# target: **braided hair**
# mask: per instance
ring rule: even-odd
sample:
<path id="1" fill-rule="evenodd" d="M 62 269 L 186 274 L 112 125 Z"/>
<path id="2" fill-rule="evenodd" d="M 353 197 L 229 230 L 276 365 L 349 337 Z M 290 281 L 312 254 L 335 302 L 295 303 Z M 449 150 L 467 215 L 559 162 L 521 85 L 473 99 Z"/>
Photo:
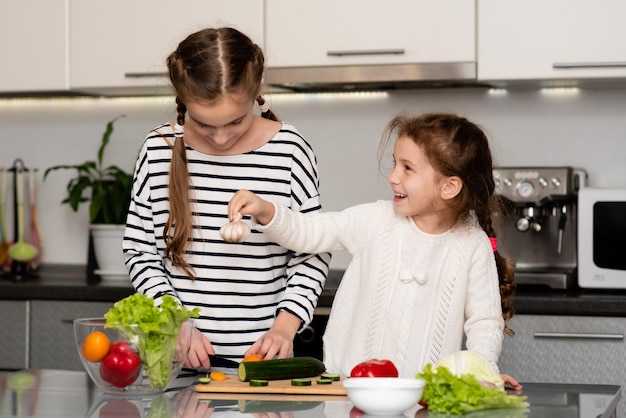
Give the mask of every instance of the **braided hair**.
<path id="1" fill-rule="evenodd" d="M 444 176 L 458 176 L 463 183 L 460 193 L 450 201 L 450 209 L 456 216 L 457 222 L 465 221 L 474 213 L 480 226 L 491 239 L 495 240 L 496 234 L 491 216 L 501 212 L 501 201 L 495 193 L 492 158 L 487 137 L 481 128 L 465 118 L 450 113 L 430 113 L 415 117 L 404 115 L 397 116 L 388 124 L 385 136 L 379 150 L 381 156 L 393 135 L 409 137 L 422 148 L 433 167 Z M 505 324 L 505 332 L 510 335 L 514 335 L 513 329 L 509 328 L 507 322 L 514 314 L 512 301 L 516 288 L 514 277 L 514 262 L 504 257 L 494 247 L 494 255 L 498 274 L 502 313 Z"/>
<path id="2" fill-rule="evenodd" d="M 262 81 L 264 68 L 264 57 L 261 48 L 244 34 L 233 28 L 224 27 L 220 28 L 209 28 L 193 33 L 183 40 L 167 59 L 169 77 L 176 94 L 177 125 L 184 126 L 187 109 L 185 102 L 190 100 L 211 103 L 216 102 L 225 95 L 244 92 L 260 106 L 262 117 L 277 121 L 276 115 L 270 110 L 261 94 Z M 191 266 L 183 257 L 185 248 L 192 234 L 192 220 L 189 199 L 189 174 L 187 163 L 186 149 L 182 135 L 176 135 L 172 147 L 172 158 L 169 176 L 170 213 L 164 228 L 165 256 L 175 266 L 180 267 L 190 278 L 195 279 Z"/>

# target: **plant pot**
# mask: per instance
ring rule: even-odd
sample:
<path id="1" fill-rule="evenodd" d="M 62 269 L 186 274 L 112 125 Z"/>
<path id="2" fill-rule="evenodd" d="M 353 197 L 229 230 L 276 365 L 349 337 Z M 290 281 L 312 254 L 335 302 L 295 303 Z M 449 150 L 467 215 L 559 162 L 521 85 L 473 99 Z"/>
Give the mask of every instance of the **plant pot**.
<path id="1" fill-rule="evenodd" d="M 125 229 L 125 225 L 95 224 L 90 225 L 97 268 L 94 273 L 102 278 L 102 280 L 116 280 L 129 281 L 129 275 L 124 263 L 122 251 L 122 242 Z"/>

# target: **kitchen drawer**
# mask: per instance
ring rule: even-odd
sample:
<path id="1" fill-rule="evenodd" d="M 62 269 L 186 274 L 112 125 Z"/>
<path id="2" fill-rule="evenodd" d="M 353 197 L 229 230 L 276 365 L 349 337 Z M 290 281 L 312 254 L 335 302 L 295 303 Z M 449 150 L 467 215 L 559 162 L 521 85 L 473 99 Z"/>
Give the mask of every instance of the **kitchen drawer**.
<path id="1" fill-rule="evenodd" d="M 16 370 L 21 369 L 26 367 L 27 339 L 27 331 L 28 301 L 14 301 L 2 300 L 0 303 L 0 369 Z"/>
<path id="2" fill-rule="evenodd" d="M 626 345 L 624 339 L 626 328 L 626 318 L 609 317 L 561 316 L 533 315 L 517 315 L 509 322 L 516 335 L 512 337 L 505 336 L 499 363 L 501 373 L 508 374 L 523 382 L 598 384 L 616 384 L 626 388 Z M 622 411 L 626 410 L 626 400 L 623 396 L 618 409 Z"/>
<path id="3" fill-rule="evenodd" d="M 35 300 L 31 302 L 30 339 L 30 368 L 45 368 L 75 370 L 83 370 L 76 347 L 73 328 L 73 320 L 82 317 L 102 317 L 112 306 L 113 302 L 84 302 L 62 301 L 43 301 Z"/>

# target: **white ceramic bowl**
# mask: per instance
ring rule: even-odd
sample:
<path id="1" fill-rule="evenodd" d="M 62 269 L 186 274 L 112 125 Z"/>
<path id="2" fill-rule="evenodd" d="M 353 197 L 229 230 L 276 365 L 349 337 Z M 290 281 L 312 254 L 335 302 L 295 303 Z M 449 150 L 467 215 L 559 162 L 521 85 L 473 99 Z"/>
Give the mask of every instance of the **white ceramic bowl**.
<path id="1" fill-rule="evenodd" d="M 372 377 L 364 377 L 362 378 L 348 378 L 343 381 L 343 385 L 346 390 L 348 398 L 352 401 L 357 408 L 370 415 L 398 415 L 415 406 L 420 399 L 424 389 L 425 383 L 424 379 L 412 378 Z"/>

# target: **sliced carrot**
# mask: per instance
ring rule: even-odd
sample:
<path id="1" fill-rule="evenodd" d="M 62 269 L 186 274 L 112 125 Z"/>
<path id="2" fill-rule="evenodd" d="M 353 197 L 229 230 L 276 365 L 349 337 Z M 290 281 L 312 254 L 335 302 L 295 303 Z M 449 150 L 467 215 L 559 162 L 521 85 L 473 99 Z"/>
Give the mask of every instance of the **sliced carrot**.
<path id="1" fill-rule="evenodd" d="M 210 377 L 212 380 L 219 381 L 227 380 L 228 378 L 228 377 L 225 373 L 214 371 L 210 373 Z"/>
<path id="2" fill-rule="evenodd" d="M 260 355 L 256 354 L 252 354 L 250 355 L 245 357 L 242 361 L 243 362 L 262 361 L 263 359 Z"/>

